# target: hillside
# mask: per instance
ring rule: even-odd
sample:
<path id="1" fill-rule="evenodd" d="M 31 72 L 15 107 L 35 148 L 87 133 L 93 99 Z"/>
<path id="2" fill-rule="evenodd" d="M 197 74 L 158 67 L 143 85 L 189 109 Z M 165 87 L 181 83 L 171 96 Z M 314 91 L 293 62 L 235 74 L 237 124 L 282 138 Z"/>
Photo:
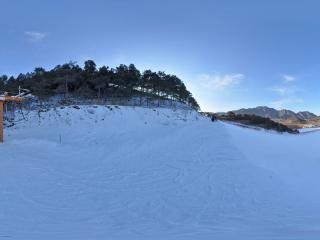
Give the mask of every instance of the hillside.
<path id="1" fill-rule="evenodd" d="M 4 75 L 0 76 L 0 94 L 7 93 L 17 96 L 19 88 L 26 89 L 42 101 L 47 101 L 52 98 L 62 97 L 66 100 L 70 99 L 95 100 L 103 101 L 113 99 L 130 100 L 137 97 L 146 98 L 177 101 L 185 104 L 199 111 L 200 106 L 185 85 L 183 81 L 174 75 L 168 74 L 162 71 L 154 72 L 150 70 L 146 70 L 142 72 L 136 68 L 134 64 L 127 65 L 121 64 L 115 68 L 111 68 L 108 66 L 102 66 L 98 68 L 93 60 L 86 60 L 83 68 L 74 62 L 71 62 L 59 65 L 49 70 L 39 67 L 35 68 L 34 71 L 26 73 L 20 73 L 17 77 Z"/>
<path id="2" fill-rule="evenodd" d="M 320 190 L 313 184 L 320 180 L 318 173 L 320 155 L 317 150 L 320 134 L 316 133 L 301 136 L 266 133 L 240 128 L 219 122 L 214 123 L 194 111 L 107 106 L 81 106 L 77 108 L 68 107 L 39 112 L 25 112 L 24 120 L 17 122 L 14 128 L 6 128 L 6 143 L 0 146 L 0 167 L 1 171 L 0 202 L 3 211 L 0 211 L 0 237 L 14 239 L 250 239 L 319 239 L 320 207 L 316 201 L 320 196 Z"/>
<path id="3" fill-rule="evenodd" d="M 235 110 L 231 111 L 237 114 L 243 114 L 256 115 L 258 116 L 273 119 L 271 120 L 276 121 L 289 127 L 297 129 L 298 128 L 316 126 L 314 127 L 320 126 L 320 121 L 317 120 L 318 116 L 313 113 L 306 111 L 296 112 L 298 113 L 292 112 L 294 111 L 284 109 L 280 110 L 276 110 L 276 109 L 263 106 L 258 106 L 260 107 L 252 108 L 246 108 L 248 109 L 243 108 L 238 110 Z"/>
<path id="4" fill-rule="evenodd" d="M 229 114 L 224 115 L 220 114 L 221 115 L 214 115 L 214 117 L 222 121 L 226 121 L 240 126 L 245 127 L 253 128 L 261 130 L 262 129 L 275 131 L 281 133 L 299 134 L 299 131 L 295 129 L 292 129 L 285 125 L 274 121 L 269 118 L 259 116 L 255 115 L 241 114 L 236 114 L 232 112 L 227 113 Z"/>
<path id="5" fill-rule="evenodd" d="M 277 110 L 272 108 L 260 106 L 259 107 L 253 108 L 243 109 L 231 111 L 237 114 L 251 114 L 263 117 L 267 117 L 271 119 L 278 119 L 285 120 L 289 119 L 302 120 L 309 120 L 317 117 L 317 115 L 307 111 L 298 112 L 296 113 L 292 111 L 284 109 L 280 110 Z"/>

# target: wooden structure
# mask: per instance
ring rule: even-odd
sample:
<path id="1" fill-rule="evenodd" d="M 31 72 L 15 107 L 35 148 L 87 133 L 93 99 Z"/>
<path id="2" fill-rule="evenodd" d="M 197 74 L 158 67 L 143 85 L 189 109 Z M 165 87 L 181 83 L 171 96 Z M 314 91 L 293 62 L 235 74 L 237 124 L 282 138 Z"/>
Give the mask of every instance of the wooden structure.
<path id="1" fill-rule="evenodd" d="M 1 144 L 4 140 L 4 136 L 3 132 L 4 128 L 4 106 L 5 102 L 22 102 L 23 100 L 23 98 L 19 96 L 10 96 L 6 94 L 2 95 L 0 95 L 0 142 Z"/>

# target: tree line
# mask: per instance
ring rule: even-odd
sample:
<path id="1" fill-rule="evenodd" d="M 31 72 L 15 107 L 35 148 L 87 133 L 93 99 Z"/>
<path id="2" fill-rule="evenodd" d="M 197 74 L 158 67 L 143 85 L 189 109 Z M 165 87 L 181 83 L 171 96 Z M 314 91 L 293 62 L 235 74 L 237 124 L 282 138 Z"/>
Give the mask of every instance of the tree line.
<path id="1" fill-rule="evenodd" d="M 35 68 L 33 72 L 29 72 L 25 74 L 20 74 L 16 77 L 0 76 L 0 92 L 16 92 L 19 87 L 31 90 L 32 94 L 42 99 L 47 99 L 56 95 L 62 95 L 66 98 L 70 97 L 91 98 L 130 98 L 138 96 L 167 99 L 182 102 L 197 110 L 201 109 L 196 100 L 188 90 L 182 80 L 174 75 L 167 74 L 161 71 L 157 72 L 146 70 L 141 73 L 133 64 L 128 65 L 122 64 L 115 68 L 104 66 L 98 68 L 93 60 L 86 60 L 82 69 L 76 62 L 71 62 L 59 65 L 48 71 L 41 67 Z"/>
<path id="2" fill-rule="evenodd" d="M 243 114 L 235 114 L 235 113 L 231 111 L 226 114 L 222 115 L 216 115 L 216 116 L 219 120 L 223 120 L 237 122 L 247 125 L 249 125 L 263 128 L 269 130 L 274 130 L 281 133 L 287 132 L 293 134 L 298 134 L 299 132 L 298 130 L 289 128 L 289 127 L 283 124 L 274 121 L 269 118 L 262 117 L 257 115 Z"/>

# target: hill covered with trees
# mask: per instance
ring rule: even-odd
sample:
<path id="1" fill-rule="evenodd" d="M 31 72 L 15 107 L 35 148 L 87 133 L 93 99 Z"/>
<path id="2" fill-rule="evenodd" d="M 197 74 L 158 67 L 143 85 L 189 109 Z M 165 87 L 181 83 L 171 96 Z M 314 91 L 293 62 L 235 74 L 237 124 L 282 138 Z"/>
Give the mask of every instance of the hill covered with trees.
<path id="1" fill-rule="evenodd" d="M 139 96 L 150 97 L 154 99 L 168 99 L 184 103 L 193 108 L 199 111 L 200 107 L 181 79 L 174 75 L 167 74 L 161 71 L 155 72 L 148 70 L 141 72 L 133 64 L 127 65 L 122 64 L 115 68 L 104 66 L 98 68 L 93 60 L 87 60 L 82 68 L 74 62 L 70 62 L 62 65 L 58 65 L 49 71 L 41 67 L 36 67 L 32 73 L 20 74 L 16 77 L 0 76 L 0 92 L 17 92 L 18 86 L 31 90 L 32 94 L 42 99 L 46 99 L 58 95 L 63 95 L 65 98 L 72 97 L 87 99 L 120 98 L 130 98 Z"/>
<path id="2" fill-rule="evenodd" d="M 286 133 L 297 134 L 300 132 L 298 130 L 289 128 L 289 127 L 283 124 L 274 121 L 269 118 L 259 116 L 255 115 L 245 114 L 235 114 L 235 113 L 231 111 L 226 114 L 222 115 L 218 115 L 216 116 L 219 120 L 236 122 L 242 124 L 252 126 L 263 128 L 269 130 L 274 130 L 281 133 L 288 132 Z"/>

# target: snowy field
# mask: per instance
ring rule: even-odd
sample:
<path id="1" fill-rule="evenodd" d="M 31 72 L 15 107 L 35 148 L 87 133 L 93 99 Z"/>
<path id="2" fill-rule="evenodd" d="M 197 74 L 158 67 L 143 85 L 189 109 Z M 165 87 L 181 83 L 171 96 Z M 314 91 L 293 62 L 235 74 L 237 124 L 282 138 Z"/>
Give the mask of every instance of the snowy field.
<path id="1" fill-rule="evenodd" d="M 304 134 L 311 133 L 315 132 L 320 131 L 320 128 L 301 128 L 303 129 L 299 129 L 299 132 Z"/>
<path id="2" fill-rule="evenodd" d="M 320 153 L 319 148 L 320 132 L 301 135 L 280 134 L 243 128 L 219 122 L 214 123 L 192 111 L 180 110 L 135 108 L 125 107 L 115 108 L 83 106 L 79 109 L 71 108 L 57 109 L 39 113 L 31 112 L 13 128 L 6 129 L 6 143 L 0 146 L 0 239 L 192 239 L 217 239 L 221 240 L 238 239 L 242 240 L 279 239 L 320 240 Z"/>

